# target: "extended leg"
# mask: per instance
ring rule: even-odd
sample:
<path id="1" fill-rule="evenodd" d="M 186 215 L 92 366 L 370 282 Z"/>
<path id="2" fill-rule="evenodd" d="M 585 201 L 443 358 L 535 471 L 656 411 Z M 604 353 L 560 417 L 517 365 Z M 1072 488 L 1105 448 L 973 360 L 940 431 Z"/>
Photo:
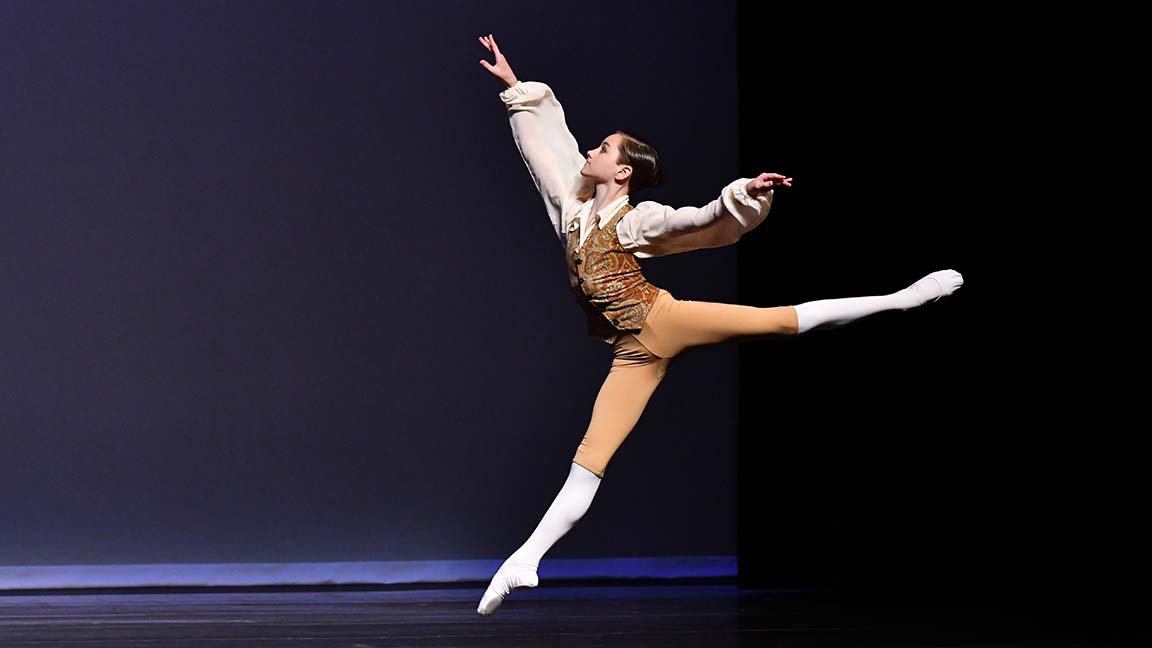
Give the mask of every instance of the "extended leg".
<path id="1" fill-rule="evenodd" d="M 613 364 L 595 402 L 590 423 L 573 459 L 568 478 L 563 487 L 528 540 L 507 559 L 498 570 L 482 598 L 477 611 L 484 615 L 492 614 L 502 603 L 511 590 L 518 587 L 536 587 L 538 583 L 537 569 L 542 556 L 573 527 L 589 508 L 608 463 L 638 421 L 650 397 L 664 375 L 669 361 L 652 355 L 630 335 L 626 335 L 616 342 Z"/>
<path id="2" fill-rule="evenodd" d="M 723 342 L 798 335 L 819 327 L 838 326 L 875 313 L 891 310 L 905 310 L 923 305 L 955 292 L 963 283 L 962 275 L 950 270 L 933 272 L 907 288 L 888 295 L 819 300 L 792 306 L 759 308 L 750 306 L 676 299 L 665 291 L 657 298 L 637 338 L 660 357 L 673 358 L 686 348 Z"/>

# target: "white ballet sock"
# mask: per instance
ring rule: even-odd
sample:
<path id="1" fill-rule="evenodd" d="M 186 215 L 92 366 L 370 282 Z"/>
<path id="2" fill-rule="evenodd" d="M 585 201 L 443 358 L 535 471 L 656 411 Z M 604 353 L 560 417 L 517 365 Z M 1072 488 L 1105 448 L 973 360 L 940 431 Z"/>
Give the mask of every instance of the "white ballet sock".
<path id="1" fill-rule="evenodd" d="M 939 299 L 956 291 L 963 283 L 962 275 L 952 270 L 943 270 L 929 274 L 907 288 L 888 295 L 821 300 L 803 303 L 795 306 L 799 324 L 798 333 L 803 333 L 818 327 L 836 327 L 875 313 L 891 310 L 908 310 Z"/>
<path id="2" fill-rule="evenodd" d="M 506 560 L 497 571 L 482 598 L 477 610 L 482 615 L 491 614 L 501 605 L 506 595 L 516 587 L 534 587 L 538 586 L 537 567 L 543 556 L 562 536 L 566 534 L 587 511 L 602 479 L 576 463 L 572 463 L 567 480 L 536 528 L 527 541 Z"/>

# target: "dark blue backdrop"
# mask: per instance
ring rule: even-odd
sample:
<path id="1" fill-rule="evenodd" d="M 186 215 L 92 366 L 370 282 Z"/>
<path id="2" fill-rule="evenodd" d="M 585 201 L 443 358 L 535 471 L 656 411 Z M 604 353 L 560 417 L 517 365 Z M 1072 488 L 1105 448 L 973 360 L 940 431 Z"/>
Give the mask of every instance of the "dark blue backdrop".
<path id="1" fill-rule="evenodd" d="M 526 538 L 561 485 L 610 361 L 610 347 L 585 336 L 583 317 L 567 291 L 561 249 L 512 139 L 496 81 L 477 62 L 487 54 L 475 37 L 493 31 L 521 79 L 548 82 L 564 103 L 573 133 L 585 149 L 618 127 L 643 132 L 659 146 L 668 168 L 668 184 L 641 197 L 679 206 L 707 203 L 730 179 L 769 170 L 738 168 L 735 4 L 586 2 L 560 20 L 540 3 L 5 1 L 0 7 L 0 399 L 0 565 L 331 561 L 502 558 Z M 589 514 L 549 557 L 735 555 L 736 347 L 691 351 L 676 362 L 631 438 L 618 453 Z M 652 260 L 648 276 L 682 298 L 735 302 L 735 256 L 732 248 Z"/>

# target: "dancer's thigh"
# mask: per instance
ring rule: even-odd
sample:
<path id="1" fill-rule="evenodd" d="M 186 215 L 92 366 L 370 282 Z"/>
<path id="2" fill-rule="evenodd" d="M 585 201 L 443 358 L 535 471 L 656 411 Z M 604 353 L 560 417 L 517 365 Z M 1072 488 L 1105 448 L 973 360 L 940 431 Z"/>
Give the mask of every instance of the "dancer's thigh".
<path id="1" fill-rule="evenodd" d="M 733 341 L 795 335 L 799 329 L 795 310 L 792 306 L 761 307 L 677 299 L 662 289 L 647 317 L 643 328 L 637 335 L 639 341 L 656 354 L 664 358 L 671 358 L 690 347 Z"/>
<path id="2" fill-rule="evenodd" d="M 664 376 L 670 360 L 653 355 L 631 334 L 622 334 L 615 343 L 613 363 L 596 399 L 588 429 L 576 452 L 573 461 L 601 477 L 612 457 L 636 425 L 652 394 Z"/>

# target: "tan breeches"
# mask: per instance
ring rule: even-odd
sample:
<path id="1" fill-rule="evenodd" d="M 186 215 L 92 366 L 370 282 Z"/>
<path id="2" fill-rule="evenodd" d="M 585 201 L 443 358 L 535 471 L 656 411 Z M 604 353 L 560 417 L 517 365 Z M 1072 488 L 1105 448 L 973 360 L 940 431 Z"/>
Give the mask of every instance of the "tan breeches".
<path id="1" fill-rule="evenodd" d="M 723 342 L 796 335 L 798 328 L 796 313 L 791 306 L 764 308 L 676 299 L 665 290 L 661 289 L 639 333 L 621 333 L 613 343 L 614 355 L 608 375 L 597 396 L 588 428 L 572 460 L 602 478 L 607 464 L 637 423 L 649 399 L 664 375 L 671 360 L 687 348 Z"/>

